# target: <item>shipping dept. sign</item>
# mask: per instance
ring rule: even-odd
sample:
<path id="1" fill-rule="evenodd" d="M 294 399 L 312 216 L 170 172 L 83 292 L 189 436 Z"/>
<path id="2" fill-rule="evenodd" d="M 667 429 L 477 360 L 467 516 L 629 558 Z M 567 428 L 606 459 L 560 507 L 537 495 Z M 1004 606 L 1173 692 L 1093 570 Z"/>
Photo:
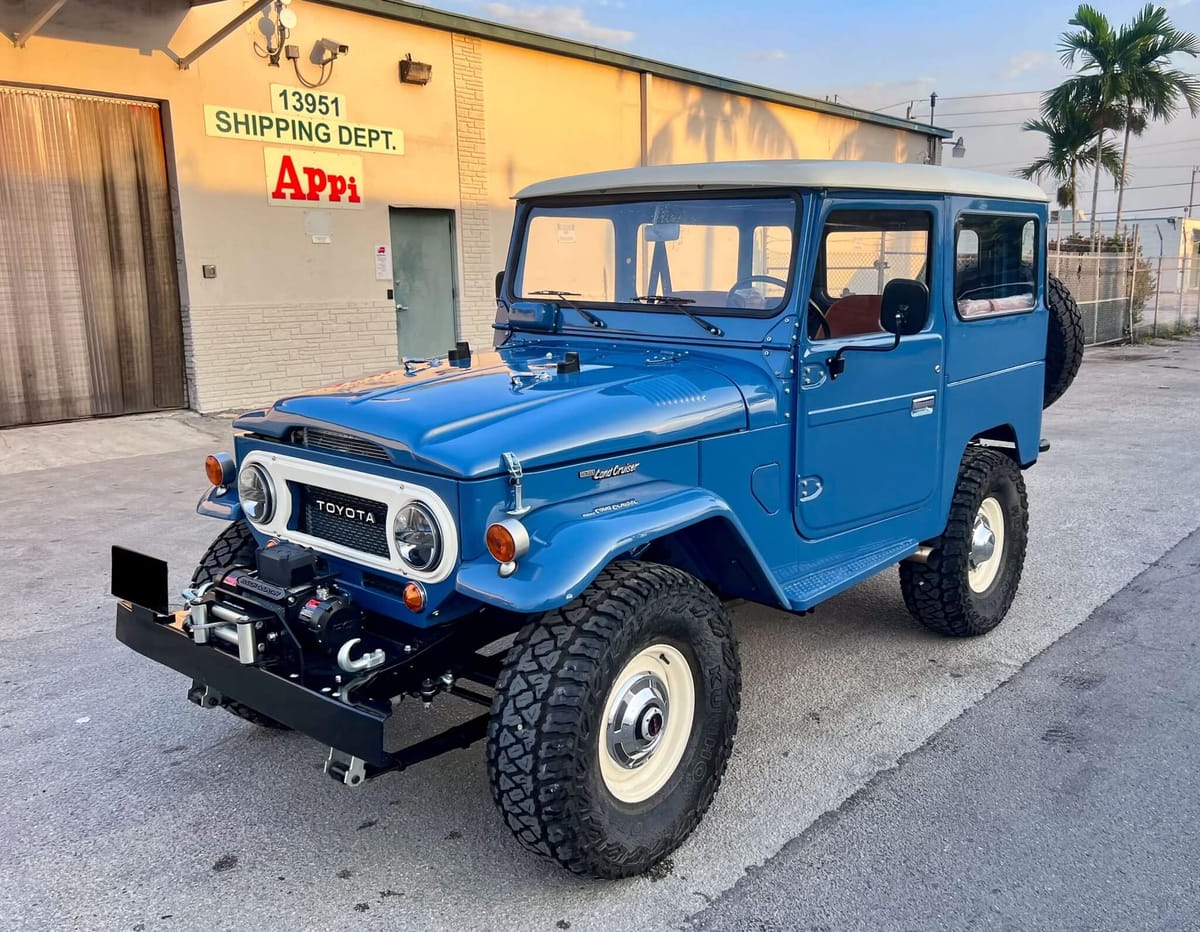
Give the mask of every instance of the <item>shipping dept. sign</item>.
<path id="1" fill-rule="evenodd" d="M 341 153 L 264 147 L 268 202 L 272 205 L 353 209 L 362 209 L 362 160 L 360 156 Z"/>
<path id="2" fill-rule="evenodd" d="M 208 136 L 243 139 L 268 143 L 295 144 L 396 155 L 404 154 L 404 137 L 401 129 L 345 122 L 321 116 L 302 113 L 266 113 L 204 104 L 205 130 Z"/>

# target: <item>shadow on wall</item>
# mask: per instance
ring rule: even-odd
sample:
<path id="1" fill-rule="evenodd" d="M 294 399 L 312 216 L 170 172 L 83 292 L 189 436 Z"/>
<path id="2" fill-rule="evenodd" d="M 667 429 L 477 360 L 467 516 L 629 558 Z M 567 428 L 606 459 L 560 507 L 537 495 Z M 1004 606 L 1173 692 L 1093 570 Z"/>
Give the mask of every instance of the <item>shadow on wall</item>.
<path id="1" fill-rule="evenodd" d="M 926 150 L 924 137 L 900 129 L 866 126 L 851 119 L 814 112 L 788 109 L 763 101 L 721 92 L 678 85 L 678 109 L 650 113 L 658 122 L 649 143 L 648 164 L 670 164 L 721 160 L 806 158 L 898 162 L 922 161 Z M 671 94 L 671 90 L 655 85 L 658 100 Z"/>
<path id="2" fill-rule="evenodd" d="M 650 164 L 669 164 L 694 160 L 693 156 L 678 153 L 676 142 L 682 125 L 683 138 L 691 144 L 688 149 L 702 148 L 704 161 L 717 161 L 718 148 L 735 151 L 740 157 L 749 157 L 748 149 L 757 158 L 791 159 L 799 157 L 799 150 L 784 125 L 765 103 L 749 98 L 735 97 L 728 94 L 690 88 L 684 108 L 665 121 L 655 134 L 649 145 L 648 160 Z"/>

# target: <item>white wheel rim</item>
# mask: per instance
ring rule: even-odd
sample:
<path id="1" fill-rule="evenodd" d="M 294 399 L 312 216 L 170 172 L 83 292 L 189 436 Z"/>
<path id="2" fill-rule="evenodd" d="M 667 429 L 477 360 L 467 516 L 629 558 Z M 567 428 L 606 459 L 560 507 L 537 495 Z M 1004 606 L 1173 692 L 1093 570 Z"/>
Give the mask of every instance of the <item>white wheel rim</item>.
<path id="1" fill-rule="evenodd" d="M 973 524 L 970 552 L 968 562 L 968 579 L 971 590 L 976 593 L 983 593 L 992 585 L 999 573 L 1004 553 L 1005 533 L 1005 522 L 1003 509 L 996 497 L 988 497 L 981 503 Z"/>
<path id="2" fill-rule="evenodd" d="M 642 802 L 660 791 L 677 769 L 689 741 L 695 714 L 695 686 L 691 669 L 681 652 L 668 644 L 656 644 L 642 650 L 627 663 L 615 679 L 606 699 L 599 730 L 598 749 L 601 776 L 608 791 L 618 800 L 631 804 Z"/>

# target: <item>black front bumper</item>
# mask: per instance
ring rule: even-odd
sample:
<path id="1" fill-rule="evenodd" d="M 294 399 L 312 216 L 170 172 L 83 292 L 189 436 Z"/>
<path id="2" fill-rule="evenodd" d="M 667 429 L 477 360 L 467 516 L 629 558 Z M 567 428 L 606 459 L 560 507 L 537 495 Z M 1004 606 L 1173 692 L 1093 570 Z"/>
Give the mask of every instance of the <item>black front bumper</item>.
<path id="1" fill-rule="evenodd" d="M 260 667 L 240 663 L 236 657 L 208 645 L 198 645 L 180 628 L 184 615 L 161 614 L 130 602 L 119 602 L 116 615 L 116 638 L 135 651 L 210 687 L 227 699 L 242 703 L 259 712 L 348 755 L 352 755 L 377 768 L 395 769 L 397 759 L 384 748 L 384 727 L 388 716 L 376 710 L 349 704 L 331 695 L 316 692 Z"/>

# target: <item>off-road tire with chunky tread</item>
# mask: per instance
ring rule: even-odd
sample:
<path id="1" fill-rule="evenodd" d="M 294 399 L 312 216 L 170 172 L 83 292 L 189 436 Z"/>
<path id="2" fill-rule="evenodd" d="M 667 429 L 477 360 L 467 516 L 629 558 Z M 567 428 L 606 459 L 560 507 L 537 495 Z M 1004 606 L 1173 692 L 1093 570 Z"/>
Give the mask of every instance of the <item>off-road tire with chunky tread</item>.
<path id="1" fill-rule="evenodd" d="M 989 632 L 1003 620 L 1015 596 L 1021 578 L 1028 536 L 1028 502 L 1022 474 L 1016 463 L 1003 451 L 970 445 L 963 456 L 945 531 L 930 543 L 933 549 L 925 563 L 901 562 L 899 571 L 902 594 L 910 614 L 927 628 L 949 637 L 973 637 Z M 974 520 L 983 499 L 994 495 L 1002 506 L 1005 519 L 1004 550 L 998 575 L 986 591 L 975 594 L 968 581 L 968 564 Z"/>
<path id="2" fill-rule="evenodd" d="M 192 577 L 191 583 L 192 587 L 215 580 L 220 572 L 232 565 L 255 567 L 257 544 L 245 520 L 238 520 L 229 524 L 214 540 L 201 559 Z M 222 706 L 236 716 L 261 727 L 277 730 L 289 730 L 287 726 L 240 703 L 229 701 Z"/>
<path id="3" fill-rule="evenodd" d="M 646 562 L 624 561 L 608 565 L 580 597 L 526 625 L 515 639 L 497 683 L 486 743 L 489 780 L 494 800 L 522 846 L 579 874 L 615 878 L 642 873 L 671 853 L 700 822 L 722 779 L 736 732 L 741 683 L 740 664 L 729 616 L 721 602 L 700 581 L 674 568 Z M 696 707 L 692 731 L 680 763 L 659 793 L 634 806 L 620 802 L 606 789 L 598 763 L 600 729 L 607 696 L 622 667 L 643 648 L 664 641 L 683 652 L 695 675 Z"/>
<path id="4" fill-rule="evenodd" d="M 1060 398 L 1068 389 L 1077 375 L 1083 358 L 1085 338 L 1082 316 L 1077 303 L 1062 281 L 1053 275 L 1048 275 L 1047 302 L 1049 313 L 1049 323 L 1047 337 L 1043 407 L 1047 408 Z"/>

